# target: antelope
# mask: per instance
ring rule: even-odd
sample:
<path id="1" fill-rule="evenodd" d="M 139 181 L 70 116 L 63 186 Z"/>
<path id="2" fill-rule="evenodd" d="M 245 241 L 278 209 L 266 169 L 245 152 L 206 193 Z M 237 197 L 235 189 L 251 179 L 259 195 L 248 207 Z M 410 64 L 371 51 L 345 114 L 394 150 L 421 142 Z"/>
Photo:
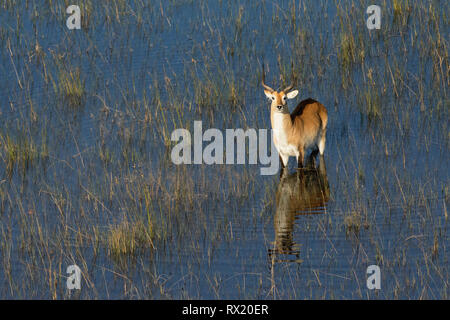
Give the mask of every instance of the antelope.
<path id="1" fill-rule="evenodd" d="M 299 90 L 291 90 L 294 87 L 291 85 L 281 91 L 276 91 L 264 83 L 264 71 L 263 73 L 262 84 L 264 88 L 264 93 L 271 101 L 271 123 L 273 131 L 273 142 L 278 151 L 282 168 L 286 168 L 290 156 L 295 156 L 297 160 L 298 168 L 302 168 L 306 149 L 314 147 L 310 157 L 314 158 L 319 153 L 323 156 L 326 138 L 326 129 L 328 117 L 326 108 L 320 103 L 313 99 L 309 98 L 300 102 L 292 113 L 288 112 L 287 99 L 294 99 L 297 95 Z"/>

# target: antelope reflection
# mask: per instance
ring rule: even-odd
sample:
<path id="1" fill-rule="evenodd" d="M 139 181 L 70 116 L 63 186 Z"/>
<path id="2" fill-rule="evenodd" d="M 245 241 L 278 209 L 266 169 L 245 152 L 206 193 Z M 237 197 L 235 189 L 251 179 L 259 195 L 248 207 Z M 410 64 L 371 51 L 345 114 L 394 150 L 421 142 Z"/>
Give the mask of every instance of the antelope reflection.
<path id="1" fill-rule="evenodd" d="M 300 250 L 300 246 L 293 241 L 294 224 L 296 216 L 310 214 L 321 214 L 325 212 L 326 207 L 329 197 L 329 186 L 326 171 L 325 162 L 323 156 L 319 156 L 319 167 L 316 169 L 310 159 L 310 165 L 308 170 L 299 170 L 295 173 L 289 175 L 287 169 L 283 169 L 277 191 L 276 196 L 276 211 L 274 221 L 275 239 L 273 248 L 269 250 L 269 256 L 274 262 L 287 261 L 291 261 L 302 262 L 299 258 Z"/>

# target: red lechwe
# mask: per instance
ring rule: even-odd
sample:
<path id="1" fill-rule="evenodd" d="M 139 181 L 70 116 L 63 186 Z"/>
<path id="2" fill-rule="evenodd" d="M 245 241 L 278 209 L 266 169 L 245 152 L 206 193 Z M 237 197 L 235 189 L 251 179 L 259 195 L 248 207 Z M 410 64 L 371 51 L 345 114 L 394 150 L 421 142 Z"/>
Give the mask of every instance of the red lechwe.
<path id="1" fill-rule="evenodd" d="M 295 156 L 298 164 L 298 168 L 302 168 L 306 149 L 310 148 L 314 148 L 311 154 L 314 158 L 319 152 L 322 157 L 325 149 L 326 131 L 328 117 L 326 108 L 320 103 L 310 98 L 300 102 L 292 113 L 288 112 L 287 99 L 291 99 L 297 96 L 298 90 L 291 91 L 292 85 L 278 92 L 265 84 L 263 76 L 262 84 L 265 88 L 264 93 L 271 101 L 271 123 L 273 131 L 273 136 L 274 144 L 278 151 L 283 168 L 287 166 L 288 160 L 290 156 Z"/>

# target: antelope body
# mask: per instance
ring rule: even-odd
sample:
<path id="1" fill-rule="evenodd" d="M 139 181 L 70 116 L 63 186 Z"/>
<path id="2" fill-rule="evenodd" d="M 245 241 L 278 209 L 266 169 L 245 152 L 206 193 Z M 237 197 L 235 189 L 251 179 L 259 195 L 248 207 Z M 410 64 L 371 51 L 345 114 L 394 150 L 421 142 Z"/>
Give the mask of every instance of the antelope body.
<path id="1" fill-rule="evenodd" d="M 326 129 L 328 117 L 326 108 L 320 103 L 315 100 L 309 98 L 300 102 L 292 113 L 288 112 L 287 99 L 292 99 L 297 96 L 298 90 L 291 91 L 292 85 L 279 92 L 264 84 L 264 79 L 261 84 L 265 87 L 264 93 L 271 101 L 271 123 L 273 131 L 273 138 L 274 144 L 279 153 L 283 168 L 287 166 L 289 157 L 295 156 L 298 164 L 298 168 L 302 168 L 306 149 L 313 147 L 314 149 L 310 156 L 314 157 L 318 152 L 322 157 L 325 147 L 326 133 Z"/>

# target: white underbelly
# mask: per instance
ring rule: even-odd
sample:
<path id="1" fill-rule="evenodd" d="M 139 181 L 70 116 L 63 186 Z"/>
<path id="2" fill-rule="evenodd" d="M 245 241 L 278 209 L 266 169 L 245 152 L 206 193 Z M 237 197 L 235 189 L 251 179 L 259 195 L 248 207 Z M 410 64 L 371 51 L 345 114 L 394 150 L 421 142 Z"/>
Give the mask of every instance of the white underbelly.
<path id="1" fill-rule="evenodd" d="M 283 115 L 278 113 L 273 116 L 274 121 L 273 136 L 274 144 L 280 154 L 287 156 L 297 156 L 299 152 L 297 147 L 291 144 L 289 144 L 285 130 L 283 130 Z"/>
<path id="2" fill-rule="evenodd" d="M 274 144 L 277 149 L 277 151 L 281 154 L 289 156 L 297 156 L 299 152 L 297 146 L 290 144 L 287 143 L 279 140 L 274 137 Z"/>

